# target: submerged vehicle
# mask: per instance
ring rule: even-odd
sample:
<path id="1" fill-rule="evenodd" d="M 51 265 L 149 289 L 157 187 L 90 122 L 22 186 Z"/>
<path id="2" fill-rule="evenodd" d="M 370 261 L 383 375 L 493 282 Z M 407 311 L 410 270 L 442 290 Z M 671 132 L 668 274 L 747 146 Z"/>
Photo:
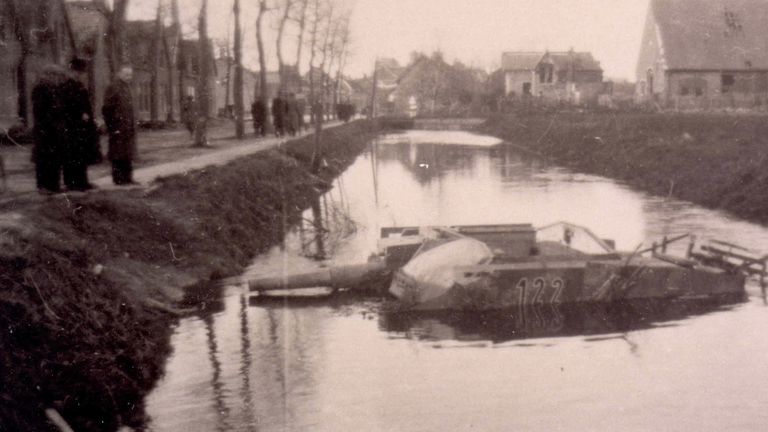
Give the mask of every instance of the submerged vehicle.
<path id="1" fill-rule="evenodd" d="M 537 229 L 529 224 L 471 225 L 436 227 L 394 227 L 382 229 L 377 252 L 366 264 L 331 267 L 314 272 L 249 281 L 249 290 L 259 292 L 316 287 L 329 287 L 337 289 L 360 289 L 383 284 L 405 307 L 416 310 L 474 309 L 485 310 L 544 304 L 602 303 L 624 300 L 706 298 L 722 295 L 744 294 L 746 278 L 753 275 L 765 278 L 767 256 L 761 257 L 737 245 L 715 240 L 697 247 L 693 235 L 664 240 L 648 249 L 625 252 L 615 250 L 613 242 L 600 238 L 586 228 L 565 221 Z M 691 239 L 684 257 L 666 254 L 667 246 L 685 238 Z"/>

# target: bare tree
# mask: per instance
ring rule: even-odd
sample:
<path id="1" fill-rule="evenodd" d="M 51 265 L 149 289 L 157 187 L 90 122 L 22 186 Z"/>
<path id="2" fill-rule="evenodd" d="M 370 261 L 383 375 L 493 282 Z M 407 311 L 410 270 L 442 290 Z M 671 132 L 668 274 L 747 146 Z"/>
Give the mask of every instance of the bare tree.
<path id="1" fill-rule="evenodd" d="M 163 42 L 163 28 L 161 4 L 161 0 L 157 0 L 157 5 L 155 21 L 155 26 L 152 43 L 151 61 L 150 92 L 150 120 L 155 123 L 159 118 L 160 68 L 161 51 Z"/>
<path id="2" fill-rule="evenodd" d="M 333 5 L 330 3 L 321 2 L 321 0 L 313 0 L 313 17 L 312 28 L 310 34 L 310 46 L 311 50 L 310 65 L 310 100 L 312 107 L 312 118 L 314 122 L 315 129 L 314 138 L 314 146 L 311 164 L 311 171 L 316 174 L 319 170 L 323 155 L 322 142 L 321 137 L 324 107 L 323 106 L 322 97 L 318 97 L 318 93 L 316 87 L 316 81 L 318 70 L 321 82 L 323 78 L 323 71 L 325 67 L 326 56 L 324 51 L 327 44 L 328 30 L 330 19 L 333 14 Z M 315 67 L 315 61 L 319 51 L 323 53 L 323 59 L 319 67 Z M 321 39 L 324 40 L 321 46 Z"/>
<path id="3" fill-rule="evenodd" d="M 334 105 L 338 104 L 340 95 L 341 83 L 343 76 L 344 70 L 349 53 L 349 46 L 351 39 L 351 31 L 350 27 L 351 15 L 351 10 L 349 10 L 341 16 L 341 21 L 336 38 L 337 42 L 336 46 L 337 50 L 338 63 L 334 88 L 334 92 L 333 101 Z"/>
<path id="4" fill-rule="evenodd" d="M 198 45 L 199 53 L 198 57 L 199 65 L 199 69 L 197 87 L 197 113 L 196 117 L 194 146 L 201 147 L 207 145 L 207 125 L 209 110 L 209 98 L 210 92 L 209 85 L 209 81 L 211 73 L 210 54 L 211 46 L 208 38 L 207 23 L 207 10 L 208 0 L 203 0 L 199 14 L 198 25 L 199 40 Z"/>
<path id="5" fill-rule="evenodd" d="M 322 97 L 321 95 L 324 115 L 327 115 L 327 109 L 328 77 L 327 68 L 332 61 L 331 56 L 333 40 L 336 24 L 334 20 L 335 14 L 335 4 L 329 1 L 327 4 L 327 11 L 325 16 L 325 20 L 323 32 L 323 41 L 320 54 L 322 59 L 319 66 L 319 71 L 322 82 Z"/>
<path id="6" fill-rule="evenodd" d="M 11 19 L 15 35 L 20 45 L 20 50 L 18 63 L 16 67 L 17 101 L 17 115 L 26 124 L 28 124 L 29 118 L 29 109 L 27 99 L 28 92 L 27 69 L 28 59 L 32 51 L 31 46 L 30 34 L 24 29 L 23 19 L 20 15 L 14 0 L 6 1 Z"/>
<path id="7" fill-rule="evenodd" d="M 317 56 L 318 47 L 320 35 L 320 24 L 322 20 L 322 12 L 320 0 L 311 0 L 313 12 L 312 21 L 312 25 L 310 31 L 310 48 L 309 71 L 309 78 L 310 104 L 313 108 L 316 102 L 315 81 L 315 60 Z M 312 118 L 314 119 L 315 115 L 313 114 Z"/>
<path id="8" fill-rule="evenodd" d="M 121 65 L 126 59 L 126 52 L 125 29 L 126 15 L 129 4 L 129 0 L 114 0 L 112 10 L 108 7 L 105 0 L 99 0 L 100 5 L 107 18 L 108 24 L 106 39 L 107 54 L 111 75 L 114 77 Z"/>
<path id="9" fill-rule="evenodd" d="M 183 40 L 183 34 L 178 2 L 178 0 L 172 0 L 171 9 L 172 7 L 172 14 L 173 26 L 175 30 L 176 42 L 175 40 L 176 52 L 175 61 L 177 70 L 178 104 L 180 111 L 180 120 L 184 121 L 182 112 L 186 95 L 184 80 L 186 66 Z"/>
<path id="10" fill-rule="evenodd" d="M 165 54 L 167 81 L 166 91 L 167 109 L 167 115 L 166 120 L 169 124 L 175 121 L 174 96 L 174 72 L 176 68 L 177 56 L 177 52 L 180 48 L 178 45 L 178 37 L 177 37 L 169 32 L 174 31 L 177 27 L 173 26 L 170 28 L 163 24 L 162 29 L 162 39 L 166 49 L 164 50 Z M 172 36 L 175 40 L 173 44 L 168 42 Z M 179 81 L 181 81 L 181 77 L 179 75 Z M 173 4 L 172 7 L 171 5 L 173 15 Z"/>
<path id="11" fill-rule="evenodd" d="M 263 24 L 264 15 L 270 10 L 267 0 L 259 0 L 258 8 L 258 12 L 256 20 L 256 30 L 257 48 L 259 57 L 260 75 L 259 86 L 260 96 L 266 100 L 267 96 L 267 71 L 265 51 L 264 47 Z"/>
<path id="12" fill-rule="evenodd" d="M 281 88 L 286 85 L 286 70 L 283 55 L 283 41 L 286 25 L 288 23 L 295 0 L 280 0 L 279 10 L 280 14 L 278 20 L 276 39 L 276 53 L 278 60 L 278 71 L 280 79 L 280 86 Z"/>
<path id="13" fill-rule="evenodd" d="M 297 25 L 299 30 L 297 36 L 297 47 L 295 68 L 298 75 L 301 77 L 300 66 L 306 30 L 307 13 L 309 8 L 310 0 L 299 0 L 301 7 L 299 15 L 296 20 Z M 302 87 L 303 81 L 299 78 L 299 92 L 303 91 Z"/>
<path id="14" fill-rule="evenodd" d="M 236 135 L 237 139 L 243 139 L 245 135 L 244 118 L 243 74 L 242 53 L 242 34 L 240 26 L 240 0 L 234 0 L 233 10 L 235 22 L 234 35 L 234 87 L 233 91 L 234 101 L 234 108 Z"/>
<path id="15" fill-rule="evenodd" d="M 231 98 L 232 79 L 233 72 L 232 70 L 234 65 L 231 57 L 229 37 L 229 28 L 227 33 L 227 38 L 224 40 L 217 40 L 216 43 L 218 51 L 218 55 L 225 63 L 225 84 L 224 88 L 225 92 L 225 99 L 224 103 L 225 111 L 230 106 Z"/>

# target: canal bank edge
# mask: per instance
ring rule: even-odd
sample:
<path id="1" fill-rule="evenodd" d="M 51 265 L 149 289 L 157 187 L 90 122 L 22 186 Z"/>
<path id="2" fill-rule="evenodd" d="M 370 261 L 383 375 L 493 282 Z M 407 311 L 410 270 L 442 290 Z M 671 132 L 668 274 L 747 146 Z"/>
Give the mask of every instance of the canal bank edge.
<path id="1" fill-rule="evenodd" d="M 161 179 L 152 190 L 123 190 L 52 196 L 49 200 L 7 204 L 0 212 L 0 369 L 0 430 L 53 430 L 46 420 L 45 409 L 54 408 L 77 431 L 116 430 L 120 425 L 141 426 L 144 421 L 143 397 L 161 375 L 164 362 L 170 350 L 171 325 L 184 308 L 217 299 L 210 289 L 184 289 L 191 286 L 208 287 L 207 280 L 239 274 L 253 257 L 281 241 L 286 228 L 297 222 L 301 214 L 362 151 L 380 129 L 372 122 L 357 121 L 322 132 L 325 162 L 317 176 L 308 171 L 315 140 L 312 135 L 289 142 L 276 149 L 245 157 L 226 165 Z"/>
<path id="2" fill-rule="evenodd" d="M 572 170 L 616 179 L 636 188 L 661 197 L 672 197 L 714 209 L 723 210 L 741 218 L 766 225 L 768 220 L 768 119 L 765 115 L 718 113 L 656 113 L 600 111 L 554 112 L 525 113 L 492 117 L 475 131 L 498 137 L 512 144 Z"/>

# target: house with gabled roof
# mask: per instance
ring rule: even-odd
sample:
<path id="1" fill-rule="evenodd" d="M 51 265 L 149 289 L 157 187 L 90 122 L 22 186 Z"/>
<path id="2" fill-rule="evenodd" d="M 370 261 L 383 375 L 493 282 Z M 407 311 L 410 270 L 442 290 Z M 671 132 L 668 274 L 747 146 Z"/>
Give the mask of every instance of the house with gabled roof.
<path id="1" fill-rule="evenodd" d="M 504 76 L 505 96 L 520 96 L 537 94 L 536 89 L 536 68 L 543 55 L 543 52 L 506 52 L 502 54 L 501 68 Z"/>
<path id="2" fill-rule="evenodd" d="M 589 52 L 578 52 L 571 50 L 561 52 L 527 52 L 506 52 L 502 54 L 502 68 L 504 75 L 505 95 L 512 98 L 536 98 L 549 102 L 565 102 L 577 104 L 588 103 L 596 103 L 597 99 L 603 88 L 603 71 L 600 65 Z"/>
<path id="3" fill-rule="evenodd" d="M 636 93 L 639 99 L 655 101 L 665 106 L 681 109 L 734 108 L 749 108 L 764 107 L 768 102 L 768 38 L 765 33 L 768 26 L 768 2 L 761 0 L 652 0 L 648 10 L 636 73 L 637 81 Z"/>

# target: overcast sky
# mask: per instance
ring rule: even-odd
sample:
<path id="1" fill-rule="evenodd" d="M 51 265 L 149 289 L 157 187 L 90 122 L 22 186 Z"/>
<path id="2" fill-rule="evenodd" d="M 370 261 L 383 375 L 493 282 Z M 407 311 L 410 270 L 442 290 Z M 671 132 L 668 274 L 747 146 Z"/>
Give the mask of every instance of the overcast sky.
<path id="1" fill-rule="evenodd" d="M 406 64 L 412 51 L 431 52 L 439 48 L 449 60 L 457 59 L 467 64 L 491 70 L 500 66 L 501 52 L 519 50 L 564 50 L 591 51 L 603 67 L 606 77 L 633 79 L 648 0 L 344 0 L 353 9 L 352 28 L 354 42 L 347 72 L 354 77 L 370 73 L 376 57 L 393 57 Z M 226 39 L 227 29 L 232 29 L 231 12 L 232 0 L 209 0 L 210 34 L 215 38 Z M 254 21 L 256 0 L 241 0 L 245 33 L 245 56 L 248 66 L 256 66 Z M 129 18 L 152 18 L 157 0 L 133 0 Z M 190 26 L 194 23 L 200 0 L 179 0 L 184 22 Z M 274 43 L 267 43 L 270 70 L 276 64 Z M 286 45 L 286 56 L 292 63 L 296 49 Z"/>

